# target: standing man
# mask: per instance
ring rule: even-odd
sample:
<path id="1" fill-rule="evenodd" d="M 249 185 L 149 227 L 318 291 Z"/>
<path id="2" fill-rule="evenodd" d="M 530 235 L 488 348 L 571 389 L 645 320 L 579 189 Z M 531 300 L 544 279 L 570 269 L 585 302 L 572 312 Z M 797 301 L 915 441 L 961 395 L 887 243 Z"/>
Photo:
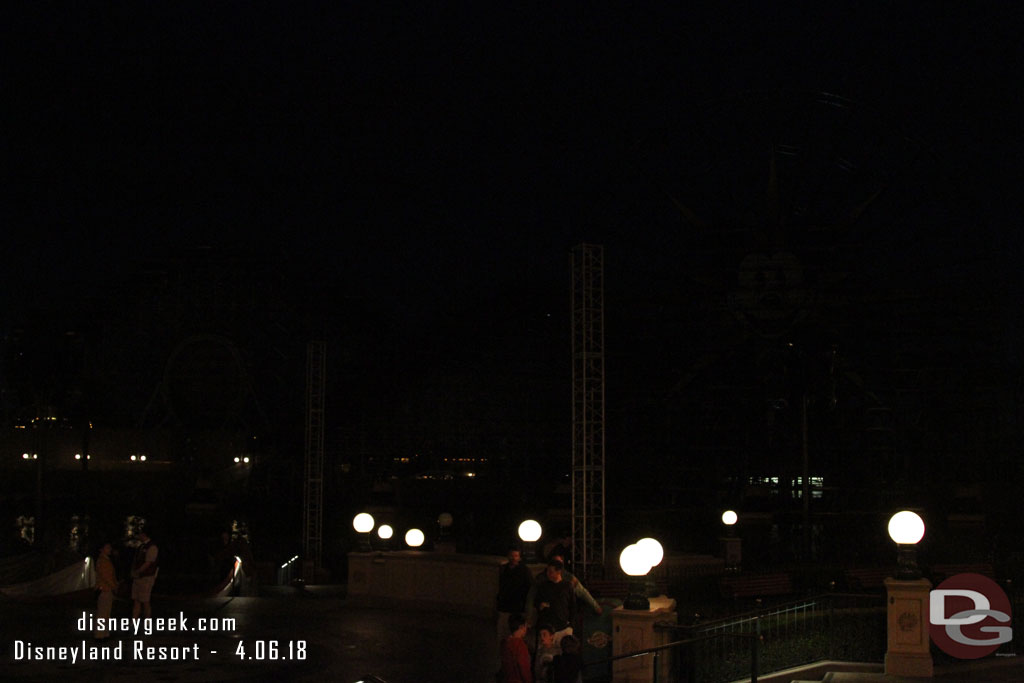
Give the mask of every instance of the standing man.
<path id="1" fill-rule="evenodd" d="M 138 618 L 141 611 L 147 619 L 152 616 L 150 597 L 152 589 L 158 572 L 158 547 L 152 541 L 146 531 L 142 530 L 137 535 L 141 543 L 136 549 L 131 576 L 133 580 L 132 585 L 132 597 L 134 602 L 132 614 L 133 618 Z"/>
<path id="2" fill-rule="evenodd" d="M 560 560 L 552 559 L 548 562 L 545 572 L 545 578 L 537 586 L 534 601 L 538 616 L 537 624 L 548 624 L 552 626 L 554 646 L 559 645 L 563 637 L 573 633 L 572 623 L 575 599 L 573 586 L 563 578 L 564 565 Z"/>
<path id="3" fill-rule="evenodd" d="M 532 583 L 532 576 L 528 568 L 522 561 L 520 550 L 516 547 L 511 547 L 507 554 L 507 562 L 502 565 L 499 572 L 499 588 L 497 598 L 498 621 L 497 626 L 498 643 L 501 644 L 510 634 L 508 622 L 508 617 L 513 614 L 523 615 L 526 604 L 526 599 Z"/>
<path id="4" fill-rule="evenodd" d="M 96 639 L 103 639 L 109 636 L 107 625 L 111 612 L 115 594 L 118 587 L 115 568 L 111 559 L 112 547 L 110 543 L 104 543 L 99 550 L 96 566 L 96 587 L 98 591 L 96 616 L 99 623 L 103 623 L 103 627 L 97 630 L 94 635 Z"/>
<path id="5" fill-rule="evenodd" d="M 600 605 L 574 574 L 564 567 L 564 556 L 556 554 L 549 557 L 553 560 L 557 560 L 563 564 L 562 578 L 572 586 L 576 603 L 582 601 L 593 610 L 595 614 L 600 615 L 604 612 Z M 529 625 L 538 625 L 535 607 L 536 590 L 547 579 L 545 570 L 536 576 L 529 590 L 526 602 L 526 618 Z"/>

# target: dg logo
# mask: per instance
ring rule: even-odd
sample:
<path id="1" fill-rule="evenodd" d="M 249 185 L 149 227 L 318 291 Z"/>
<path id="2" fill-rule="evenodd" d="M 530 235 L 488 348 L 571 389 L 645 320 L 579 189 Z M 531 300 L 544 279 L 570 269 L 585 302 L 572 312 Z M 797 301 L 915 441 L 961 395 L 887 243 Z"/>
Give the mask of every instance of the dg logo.
<path id="1" fill-rule="evenodd" d="M 992 580 L 980 574 L 966 573 L 952 576 L 929 593 L 929 634 L 933 642 L 947 654 L 962 659 L 975 659 L 984 657 L 996 651 L 1000 645 L 1012 641 L 1010 601 L 1005 592 Z"/>

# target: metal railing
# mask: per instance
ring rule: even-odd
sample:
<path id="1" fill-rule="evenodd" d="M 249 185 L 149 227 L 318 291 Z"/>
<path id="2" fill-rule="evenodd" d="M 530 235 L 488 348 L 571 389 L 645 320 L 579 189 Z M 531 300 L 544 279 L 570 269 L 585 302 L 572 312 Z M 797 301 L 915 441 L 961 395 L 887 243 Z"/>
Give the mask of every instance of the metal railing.
<path id="1" fill-rule="evenodd" d="M 882 661 L 885 650 L 885 605 L 881 595 L 846 594 L 828 593 L 705 623 L 685 625 L 663 623 L 657 625 L 659 630 L 684 637 L 671 644 L 670 678 L 674 681 L 732 681 L 749 674 L 754 681 L 760 670 L 775 671 L 827 658 L 863 661 Z"/>
<path id="2" fill-rule="evenodd" d="M 583 667 L 609 664 L 617 661 L 647 656 L 652 656 L 652 683 L 659 683 L 664 666 L 661 659 L 662 653 L 677 653 L 672 662 L 684 661 L 697 645 L 713 641 L 727 639 L 740 639 L 748 641 L 751 683 L 758 683 L 758 633 L 753 633 L 720 633 L 689 638 L 654 647 L 623 654 L 600 660 L 585 663 Z M 690 667 L 688 677 L 684 679 L 678 676 L 678 672 L 673 665 L 669 671 L 669 681 L 674 682 L 685 680 L 690 683 L 705 679 L 696 678 L 697 670 Z"/>

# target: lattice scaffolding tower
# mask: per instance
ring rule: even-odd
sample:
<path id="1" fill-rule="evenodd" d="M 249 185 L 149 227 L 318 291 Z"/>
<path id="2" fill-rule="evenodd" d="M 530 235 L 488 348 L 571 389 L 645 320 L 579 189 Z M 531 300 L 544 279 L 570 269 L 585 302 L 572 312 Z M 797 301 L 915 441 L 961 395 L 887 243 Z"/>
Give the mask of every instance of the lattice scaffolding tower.
<path id="1" fill-rule="evenodd" d="M 573 560 L 576 572 L 586 577 L 603 575 L 605 560 L 605 441 L 604 422 L 605 386 L 604 382 L 603 247 L 598 245 L 581 244 L 573 248 L 571 255 L 572 282 L 571 303 L 572 339 L 572 520 Z"/>
<path id="2" fill-rule="evenodd" d="M 304 572 L 306 581 L 311 582 L 322 563 L 323 476 L 325 455 L 324 420 L 326 373 L 326 341 L 309 341 L 307 348 L 307 385 L 305 448 L 304 515 L 303 521 L 304 533 Z"/>

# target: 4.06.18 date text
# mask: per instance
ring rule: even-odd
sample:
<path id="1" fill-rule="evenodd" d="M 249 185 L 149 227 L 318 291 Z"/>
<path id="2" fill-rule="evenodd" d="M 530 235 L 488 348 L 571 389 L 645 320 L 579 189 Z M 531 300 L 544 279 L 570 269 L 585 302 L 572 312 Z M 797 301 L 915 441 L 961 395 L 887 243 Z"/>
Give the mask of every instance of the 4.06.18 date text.
<path id="1" fill-rule="evenodd" d="M 307 656 L 307 644 L 305 640 L 288 640 L 284 641 L 272 640 L 256 640 L 247 642 L 239 641 L 234 654 L 241 660 L 272 661 L 299 660 L 305 660 Z"/>

